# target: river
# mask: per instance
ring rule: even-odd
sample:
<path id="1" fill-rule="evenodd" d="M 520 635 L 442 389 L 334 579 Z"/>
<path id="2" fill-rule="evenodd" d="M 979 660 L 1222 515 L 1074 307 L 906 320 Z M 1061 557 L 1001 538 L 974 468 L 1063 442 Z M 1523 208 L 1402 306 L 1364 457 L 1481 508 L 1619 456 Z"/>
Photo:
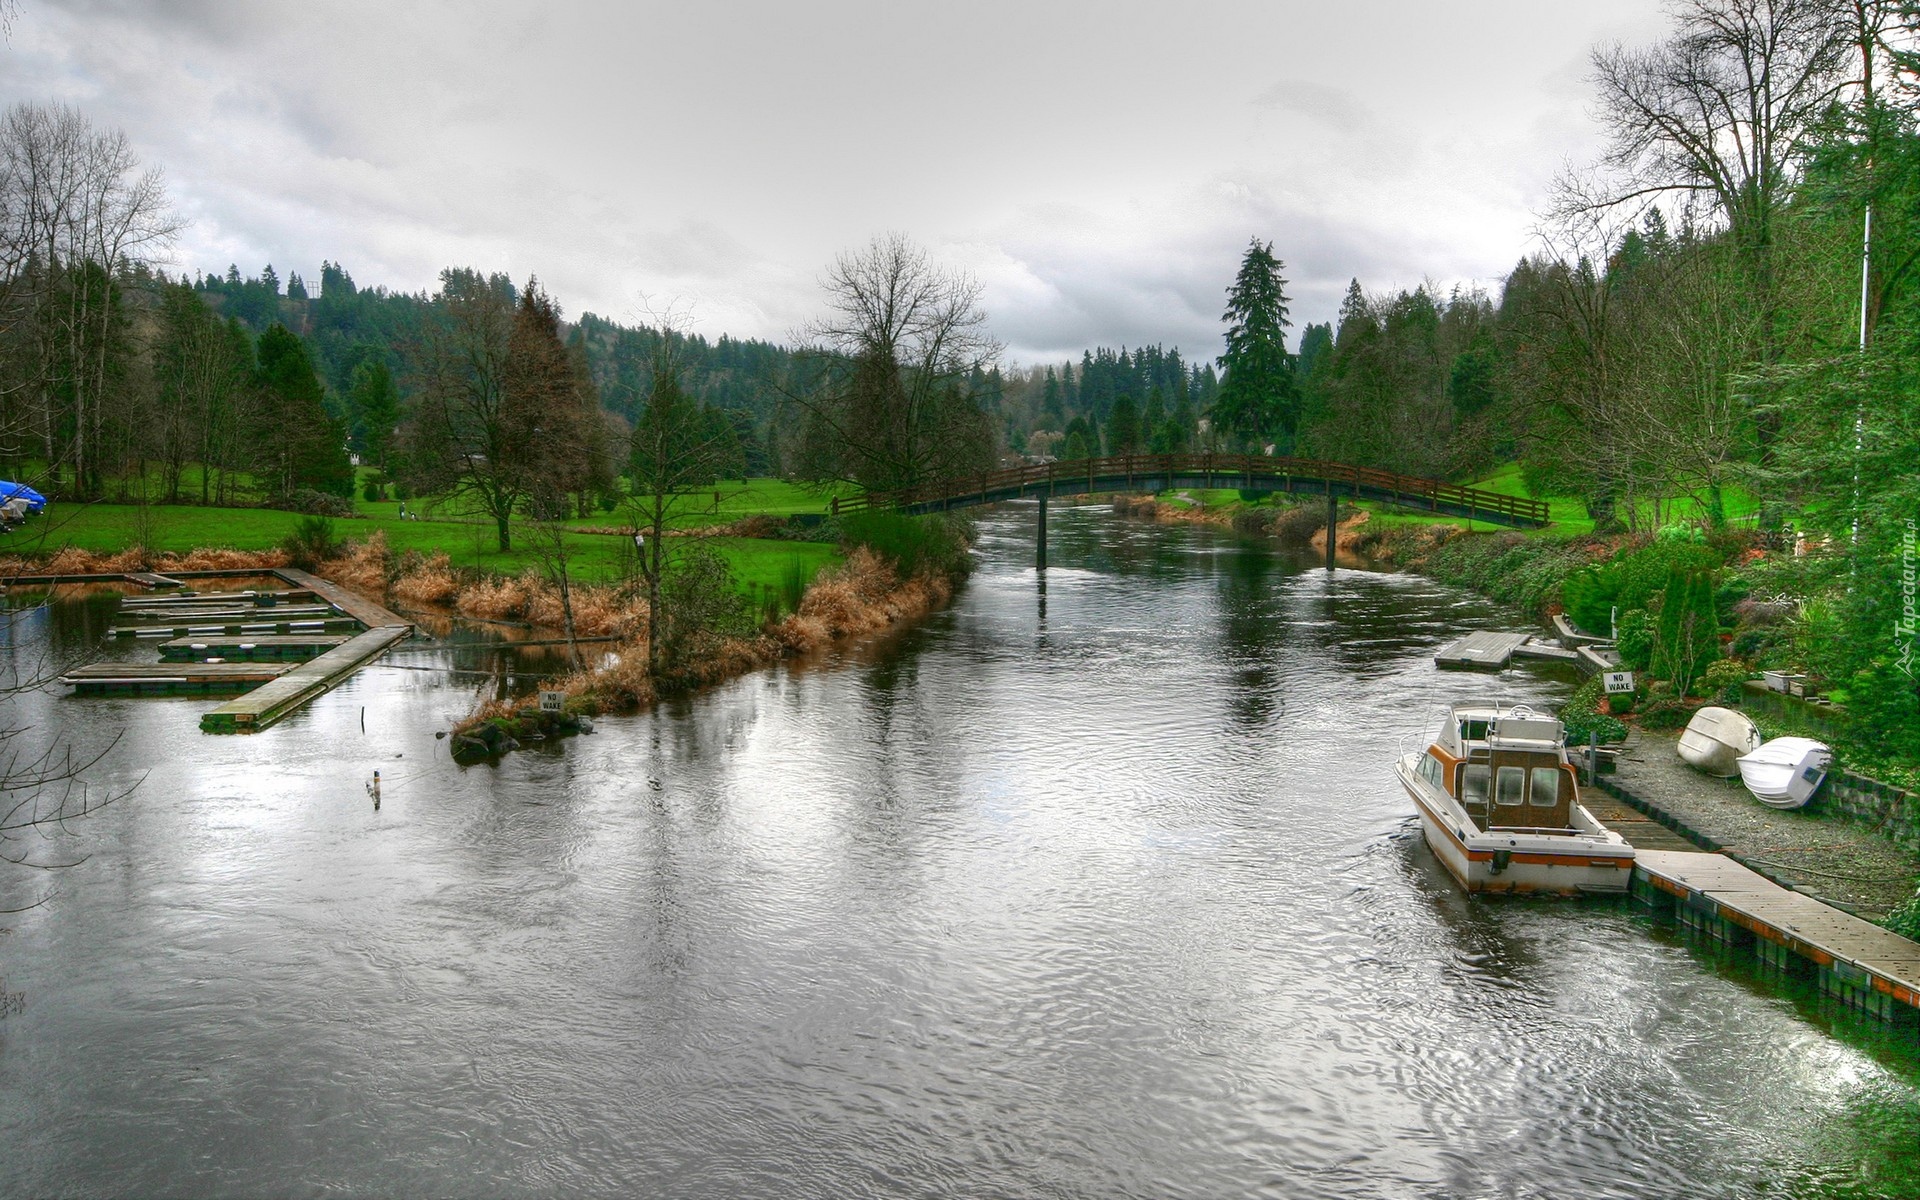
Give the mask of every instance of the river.
<path id="1" fill-rule="evenodd" d="M 1030 505 L 981 516 L 978 571 L 949 610 L 892 637 L 800 666 L 757 673 L 571 741 L 461 770 L 435 736 L 470 705 L 476 678 L 449 674 L 450 651 L 408 647 L 261 736 L 200 735 L 200 699 L 74 699 L 57 686 L 14 702 L 12 719 L 107 752 L 93 779 L 137 788 L 50 847 L 88 860 L 61 873 L 0 872 L 0 908 L 55 894 L 0 924 L 0 975 L 27 1007 L 0 1022 L 0 1194 L 1209 1197 L 1708 1197 L 1920 1195 L 1920 1051 L 1695 949 L 1623 903 L 1465 899 L 1423 847 L 1389 765 L 1450 700 L 1479 695 L 1552 702 L 1572 684 L 1533 668 L 1495 677 L 1436 673 L 1431 651 L 1460 630 L 1513 625 L 1469 595 L 1414 576 L 1313 565 L 1227 533 L 1126 521 L 1094 507 L 1054 508 L 1044 592 L 1033 571 Z M 98 603 L 54 605 L 18 624 L 16 654 L 83 644 L 106 618 Z M 375 768 L 385 780 L 378 812 L 363 787 Z"/>

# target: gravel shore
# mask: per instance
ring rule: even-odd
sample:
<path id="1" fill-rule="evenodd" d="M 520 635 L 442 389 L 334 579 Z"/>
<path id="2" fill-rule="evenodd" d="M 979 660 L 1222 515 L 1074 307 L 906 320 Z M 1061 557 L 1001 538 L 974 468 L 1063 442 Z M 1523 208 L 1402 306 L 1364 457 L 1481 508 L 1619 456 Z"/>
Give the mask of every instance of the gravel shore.
<path id="1" fill-rule="evenodd" d="M 1633 729 L 1620 756 L 1616 782 L 1646 802 L 1664 809 L 1684 824 L 1715 841 L 1753 868 L 1782 883 L 1876 922 L 1913 895 L 1920 876 L 1920 859 L 1885 837 L 1842 818 L 1812 810 L 1779 811 L 1760 804 L 1737 779 L 1721 780 L 1694 770 L 1677 757 L 1678 736 Z"/>

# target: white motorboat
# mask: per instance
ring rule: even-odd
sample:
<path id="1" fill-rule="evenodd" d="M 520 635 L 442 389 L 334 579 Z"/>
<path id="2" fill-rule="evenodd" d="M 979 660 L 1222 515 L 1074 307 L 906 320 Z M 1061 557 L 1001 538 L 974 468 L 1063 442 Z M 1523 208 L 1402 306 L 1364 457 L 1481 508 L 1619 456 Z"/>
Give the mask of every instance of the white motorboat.
<path id="1" fill-rule="evenodd" d="M 1782 737 L 1767 742 L 1736 760 L 1742 781 L 1751 793 L 1764 804 L 1779 809 L 1796 809 L 1805 805 L 1824 780 L 1832 759 L 1831 749 L 1823 743 L 1805 737 Z"/>
<path id="2" fill-rule="evenodd" d="M 1575 893 L 1628 891 L 1635 851 L 1621 836 L 1604 827 L 1579 803 L 1578 776 L 1567 755 L 1561 722 L 1525 707 L 1470 702 L 1452 706 L 1428 748 L 1402 757 L 1395 770 L 1420 814 L 1423 834 L 1436 856 L 1468 892 Z"/>
<path id="3" fill-rule="evenodd" d="M 1729 779 L 1741 772 L 1736 760 L 1762 746 L 1762 738 L 1755 724 L 1741 712 L 1721 707 L 1707 706 L 1698 710 L 1682 734 L 1677 747 L 1680 758 L 1695 768 L 1709 774 Z"/>

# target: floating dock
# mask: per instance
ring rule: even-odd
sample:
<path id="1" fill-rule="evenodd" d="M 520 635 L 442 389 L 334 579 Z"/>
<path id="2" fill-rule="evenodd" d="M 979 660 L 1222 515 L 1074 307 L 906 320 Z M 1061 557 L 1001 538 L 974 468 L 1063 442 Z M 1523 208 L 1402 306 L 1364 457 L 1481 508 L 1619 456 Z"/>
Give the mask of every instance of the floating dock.
<path id="1" fill-rule="evenodd" d="M 1576 652 L 1545 642 L 1528 633 L 1480 631 L 1466 635 L 1435 653 L 1436 666 L 1446 669 L 1498 670 L 1507 667 L 1514 656 L 1572 662 L 1577 661 Z"/>
<path id="2" fill-rule="evenodd" d="M 252 605 L 238 605 L 224 602 L 215 604 L 194 606 L 184 605 L 120 610 L 115 618 L 123 625 L 137 626 L 146 623 L 193 621 L 215 622 L 224 621 L 288 620 L 333 617 L 341 614 L 327 604 L 307 604 L 264 607 Z"/>
<path id="3" fill-rule="evenodd" d="M 277 678 L 247 695 L 211 710 L 201 718 L 201 730 L 212 733 L 258 732 L 327 691 L 411 633 L 411 627 L 403 624 L 370 629 L 308 662 L 287 668 Z"/>
<path id="4" fill-rule="evenodd" d="M 289 635 L 305 633 L 350 632 L 362 628 L 361 623 L 352 617 L 334 616 L 298 619 L 254 619 L 242 621 L 202 621 L 159 623 L 148 625 L 117 625 L 109 629 L 108 637 L 179 638 L 250 634 L 267 635 Z"/>
<path id="5" fill-rule="evenodd" d="M 1852 1008 L 1889 1020 L 1920 1021 L 1920 944 L 1779 884 L 1722 854 L 1638 848 L 1631 892 L 1641 903 L 1672 914 L 1682 925 L 1730 947 L 1751 949 L 1762 963 L 1790 974 L 1817 974 L 1819 989 Z"/>
<path id="6" fill-rule="evenodd" d="M 184 588 L 183 582 L 177 579 L 151 572 L 133 572 L 126 574 L 125 578 L 144 587 L 157 590 Z"/>
<path id="7" fill-rule="evenodd" d="M 131 596 L 122 599 L 120 607 L 127 611 L 195 605 L 214 605 L 272 607 L 280 603 L 314 599 L 313 593 L 306 589 L 283 589 L 213 593 L 187 592 L 158 596 Z"/>
<path id="8" fill-rule="evenodd" d="M 159 648 L 163 661 L 198 661 L 215 658 L 231 661 L 302 661 L 319 656 L 349 641 L 350 634 L 294 634 L 296 635 L 224 636 L 205 638 L 183 637 L 165 642 Z"/>
<path id="9" fill-rule="evenodd" d="M 223 693 L 248 690 L 272 681 L 293 668 L 284 664 L 219 662 L 215 663 L 97 663 L 79 667 L 61 676 L 60 682 L 74 687 L 79 695 L 169 695 Z"/>
<path id="10" fill-rule="evenodd" d="M 188 580 L 270 577 L 290 586 L 284 589 L 129 598 L 122 601 L 121 623 L 108 630 L 108 637 L 164 637 L 163 663 L 96 663 L 61 677 L 81 694 L 173 694 L 192 691 L 255 690 L 204 715 L 200 726 L 206 732 L 251 732 L 263 729 L 342 682 L 353 672 L 414 632 L 412 624 L 377 604 L 303 570 L 289 568 L 178 571 L 174 577 L 145 572 L 60 575 L 19 575 L 3 581 L 9 584 L 73 584 L 129 582 L 151 589 L 185 587 Z M 316 601 L 309 604 L 282 604 L 291 600 Z M 291 665 L 286 659 L 310 659 Z"/>

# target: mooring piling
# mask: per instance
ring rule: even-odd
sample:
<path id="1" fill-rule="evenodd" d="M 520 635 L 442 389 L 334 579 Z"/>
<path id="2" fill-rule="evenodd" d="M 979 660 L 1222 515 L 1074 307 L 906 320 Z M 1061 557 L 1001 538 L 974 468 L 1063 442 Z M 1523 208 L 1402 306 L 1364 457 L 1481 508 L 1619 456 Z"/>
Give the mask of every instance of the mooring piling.
<path id="1" fill-rule="evenodd" d="M 1038 511 L 1036 529 L 1036 570 L 1044 572 L 1047 568 L 1047 519 L 1048 497 L 1043 493 L 1038 496 Z"/>

